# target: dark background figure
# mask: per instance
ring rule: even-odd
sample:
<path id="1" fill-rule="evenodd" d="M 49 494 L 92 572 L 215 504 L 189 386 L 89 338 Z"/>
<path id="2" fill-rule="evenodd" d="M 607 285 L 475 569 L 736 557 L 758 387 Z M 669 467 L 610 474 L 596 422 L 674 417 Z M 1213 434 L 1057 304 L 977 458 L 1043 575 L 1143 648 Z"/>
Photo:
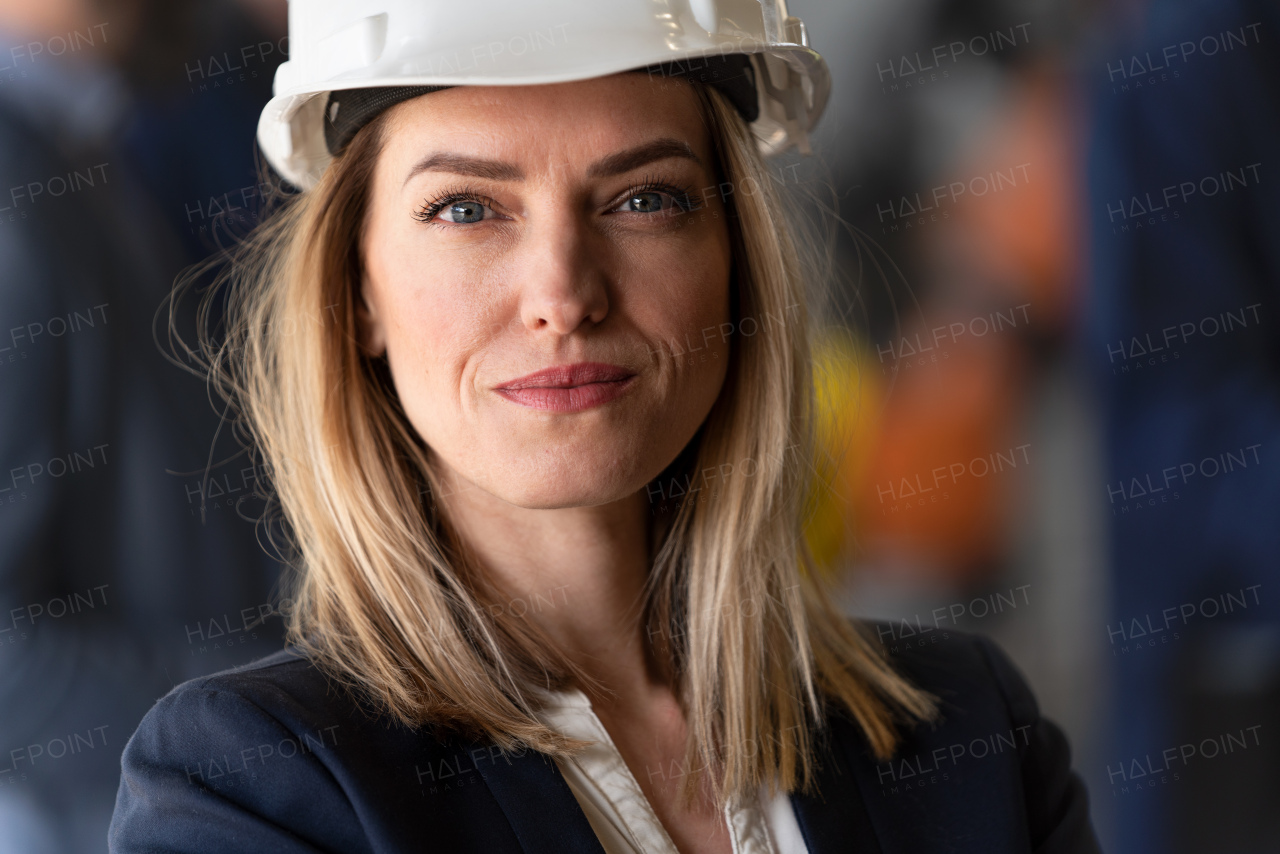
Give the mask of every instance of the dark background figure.
<path id="1" fill-rule="evenodd" d="M 153 336 L 153 320 L 180 269 L 208 254 L 218 224 L 242 231 L 255 201 L 243 188 L 258 186 L 251 137 L 283 49 L 283 21 L 223 3 L 127 2 L 95 4 L 51 1 L 0 4 L 0 180 L 0 804 L 0 853 L 101 852 L 117 789 L 121 749 L 148 707 L 178 682 L 255 658 L 280 647 L 282 630 L 273 596 L 279 568 L 259 544 L 252 518 L 262 506 L 250 498 L 257 476 L 211 405 L 203 383 L 166 362 Z M 246 211 L 219 219 L 218 197 L 244 199 Z"/>
<path id="2" fill-rule="evenodd" d="M 1088 220 L 1092 231 L 1090 335 L 1087 346 L 1105 414 L 1107 493 L 1111 539 L 1112 604 L 1108 629 L 1113 696 L 1108 757 L 1093 791 L 1115 813 L 1117 852 L 1274 852 L 1280 833 L 1280 747 L 1276 731 L 1280 707 L 1280 298 L 1280 7 L 1251 0 L 1164 0 L 1130 7 L 1090 73 L 1094 129 L 1090 156 Z"/>

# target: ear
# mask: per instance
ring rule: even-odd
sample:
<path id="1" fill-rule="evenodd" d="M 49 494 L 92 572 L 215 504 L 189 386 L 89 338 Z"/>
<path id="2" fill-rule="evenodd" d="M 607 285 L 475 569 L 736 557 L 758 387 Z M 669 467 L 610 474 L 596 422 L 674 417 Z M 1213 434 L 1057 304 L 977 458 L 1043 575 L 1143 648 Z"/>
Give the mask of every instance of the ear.
<path id="1" fill-rule="evenodd" d="M 356 321 L 360 344 L 369 356 L 378 357 L 385 355 L 387 346 L 385 329 L 376 305 L 376 300 L 371 298 L 371 290 L 367 278 L 362 284 L 356 303 Z"/>

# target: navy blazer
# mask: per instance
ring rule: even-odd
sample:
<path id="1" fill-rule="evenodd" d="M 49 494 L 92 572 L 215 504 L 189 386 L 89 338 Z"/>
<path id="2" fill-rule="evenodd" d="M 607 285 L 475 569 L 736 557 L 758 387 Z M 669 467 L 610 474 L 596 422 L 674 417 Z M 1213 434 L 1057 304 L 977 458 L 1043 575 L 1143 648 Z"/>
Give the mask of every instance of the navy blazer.
<path id="1" fill-rule="evenodd" d="M 330 685 L 323 674 L 296 651 L 286 650 L 254 663 L 177 686 L 148 713 L 122 754 L 123 775 L 108 839 L 112 853 L 142 852 L 407 854 L 411 852 L 481 852 L 485 854 L 603 854 L 603 849 L 554 762 L 535 751 L 509 755 L 487 745 L 393 725 Z M 843 716 L 831 715 L 816 794 L 790 796 L 810 854 L 931 854 L 937 852 L 1072 854 L 1099 851 L 1089 819 L 1085 788 L 1070 766 L 1069 748 L 1061 729 L 1040 716 L 1034 697 L 1005 655 L 988 639 L 952 630 L 920 636 L 934 642 L 897 651 L 892 658 L 914 682 L 942 698 L 943 721 L 916 727 L 892 762 L 876 763 L 861 732 Z"/>

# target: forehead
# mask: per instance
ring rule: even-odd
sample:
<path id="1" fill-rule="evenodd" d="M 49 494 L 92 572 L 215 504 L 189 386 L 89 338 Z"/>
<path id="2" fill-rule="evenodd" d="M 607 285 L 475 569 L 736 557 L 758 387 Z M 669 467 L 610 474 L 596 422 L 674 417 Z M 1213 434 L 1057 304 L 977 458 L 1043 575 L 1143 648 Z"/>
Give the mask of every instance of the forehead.
<path id="1" fill-rule="evenodd" d="M 458 87 L 420 96 L 392 107 L 387 116 L 383 161 L 390 168 L 402 167 L 406 161 L 437 148 L 525 163 L 536 170 L 538 163 L 585 167 L 603 155 L 659 137 L 685 142 L 708 163 L 708 133 L 693 85 L 683 79 L 638 73 L 625 73 L 589 80 L 533 86 L 490 86 Z"/>

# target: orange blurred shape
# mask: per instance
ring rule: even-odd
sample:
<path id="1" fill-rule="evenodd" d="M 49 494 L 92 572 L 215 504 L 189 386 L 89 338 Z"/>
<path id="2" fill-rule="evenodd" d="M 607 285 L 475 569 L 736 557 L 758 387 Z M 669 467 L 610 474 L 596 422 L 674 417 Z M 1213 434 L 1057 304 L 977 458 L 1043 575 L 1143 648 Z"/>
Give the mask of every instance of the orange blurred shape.
<path id="1" fill-rule="evenodd" d="M 844 472 L 847 492 L 853 496 L 854 520 L 863 549 L 873 566 L 883 566 L 952 583 L 975 581 L 1001 556 L 1005 542 L 1008 489 L 1013 485 L 1007 461 L 1015 445 L 1010 427 L 1018 411 L 1016 395 L 1021 382 L 1021 355 L 1010 340 L 993 337 L 950 345 L 942 367 L 899 367 L 884 406 L 872 450 L 862 470 L 848 469 Z M 1029 448 L 1016 453 L 1020 465 Z"/>
<path id="2" fill-rule="evenodd" d="M 1030 303 L 1042 335 L 1069 323 L 1077 300 L 1082 248 L 1080 205 L 1082 126 L 1068 88 L 1052 69 L 1035 69 L 1025 73 L 987 132 L 951 172 L 956 175 L 1013 177 L 1017 186 L 962 199 L 949 226 L 932 232 L 932 252 L 947 276 L 963 283 L 972 292 L 960 295 L 976 303 Z"/>

